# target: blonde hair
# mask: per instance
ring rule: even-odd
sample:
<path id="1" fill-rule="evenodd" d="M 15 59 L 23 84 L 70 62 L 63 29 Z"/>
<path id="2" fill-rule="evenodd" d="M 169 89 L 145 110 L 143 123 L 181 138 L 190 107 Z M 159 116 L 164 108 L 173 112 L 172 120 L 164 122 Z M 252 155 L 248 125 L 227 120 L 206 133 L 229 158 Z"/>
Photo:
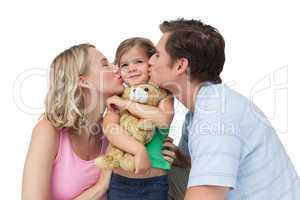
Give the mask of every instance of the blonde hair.
<path id="1" fill-rule="evenodd" d="M 156 50 L 155 46 L 153 44 L 150 39 L 139 37 L 134 37 L 125 40 L 122 42 L 120 44 L 117 49 L 115 57 L 114 64 L 115 64 L 119 65 L 120 63 L 121 57 L 132 48 L 136 46 L 143 48 L 143 49 L 148 57 L 149 59 L 154 53 L 155 55 Z"/>
<path id="2" fill-rule="evenodd" d="M 95 48 L 95 46 L 90 44 L 81 44 L 79 45 L 73 46 L 59 54 L 53 61 L 50 67 L 49 83 L 49 88 L 48 92 L 46 96 L 45 105 L 45 112 L 44 114 L 47 120 L 48 120 L 57 128 L 70 128 L 79 129 L 81 121 L 85 118 L 84 108 L 84 104 L 83 93 L 82 89 L 79 85 L 79 77 L 87 74 L 89 69 L 88 48 Z"/>

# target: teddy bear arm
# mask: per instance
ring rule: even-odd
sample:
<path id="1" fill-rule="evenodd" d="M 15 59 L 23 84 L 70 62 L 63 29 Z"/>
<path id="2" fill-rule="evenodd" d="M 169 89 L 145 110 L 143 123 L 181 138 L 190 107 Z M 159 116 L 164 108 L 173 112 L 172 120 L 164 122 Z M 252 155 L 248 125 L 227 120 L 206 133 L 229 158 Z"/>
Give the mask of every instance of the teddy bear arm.
<path id="1" fill-rule="evenodd" d="M 155 124 L 152 120 L 148 119 L 140 119 L 137 125 L 139 129 L 147 131 L 151 131 L 155 129 Z"/>

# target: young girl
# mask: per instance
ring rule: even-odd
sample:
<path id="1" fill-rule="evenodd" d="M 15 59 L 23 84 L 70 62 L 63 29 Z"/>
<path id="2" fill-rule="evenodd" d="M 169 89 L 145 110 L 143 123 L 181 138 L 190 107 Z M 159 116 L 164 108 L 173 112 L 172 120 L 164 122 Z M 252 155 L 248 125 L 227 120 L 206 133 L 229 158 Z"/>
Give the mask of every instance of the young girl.
<path id="1" fill-rule="evenodd" d="M 124 100 L 117 96 L 113 96 L 106 101 L 109 109 L 104 119 L 104 132 L 110 143 L 121 149 L 134 155 L 135 161 L 135 173 L 130 172 L 119 169 L 114 170 L 108 194 L 109 200 L 141 199 L 166 200 L 168 195 L 168 181 L 167 172 L 170 168 L 170 164 L 174 161 L 175 155 L 174 150 L 175 148 L 170 138 L 167 138 L 170 124 L 173 118 L 174 109 L 173 106 L 173 97 L 168 97 L 160 101 L 158 107 L 149 106 Z M 148 83 L 149 78 L 148 69 L 149 68 L 148 61 L 151 56 L 155 53 L 155 48 L 150 40 L 143 38 L 131 38 L 122 42 L 119 46 L 116 53 L 115 64 L 119 65 L 121 72 L 121 76 L 126 85 L 131 86 Z M 138 117 L 151 120 L 157 125 L 153 138 L 150 143 L 146 144 L 146 148 L 142 145 L 126 134 L 119 124 L 119 113 L 112 108 L 118 108 L 118 110 L 127 110 Z M 166 147 L 170 150 L 161 150 Z"/>

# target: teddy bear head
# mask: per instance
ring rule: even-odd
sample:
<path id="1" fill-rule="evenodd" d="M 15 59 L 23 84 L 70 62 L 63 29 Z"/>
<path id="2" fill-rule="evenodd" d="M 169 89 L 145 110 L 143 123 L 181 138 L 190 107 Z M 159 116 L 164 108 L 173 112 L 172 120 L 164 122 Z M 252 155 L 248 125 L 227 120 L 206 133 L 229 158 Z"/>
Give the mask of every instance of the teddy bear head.
<path id="1" fill-rule="evenodd" d="M 148 83 L 149 84 L 143 84 L 135 86 L 127 87 L 124 92 L 121 98 L 139 103 L 155 106 L 157 106 L 160 100 L 166 97 L 167 95 L 166 91 L 161 89 L 158 87 L 152 84 Z"/>

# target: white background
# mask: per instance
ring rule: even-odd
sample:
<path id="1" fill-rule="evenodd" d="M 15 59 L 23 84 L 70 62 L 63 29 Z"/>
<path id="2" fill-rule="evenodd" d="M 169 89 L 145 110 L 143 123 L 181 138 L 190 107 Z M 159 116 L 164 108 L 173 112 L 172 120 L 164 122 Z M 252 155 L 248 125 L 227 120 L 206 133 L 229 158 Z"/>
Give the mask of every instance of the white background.
<path id="1" fill-rule="evenodd" d="M 129 37 L 138 36 L 148 37 L 156 44 L 161 34 L 157 26 L 164 20 L 175 19 L 179 17 L 200 19 L 204 22 L 217 27 L 224 36 L 226 43 L 226 62 L 222 76 L 223 80 L 258 105 L 266 114 L 276 129 L 288 153 L 298 172 L 300 172 L 300 157 L 298 153 L 300 143 L 299 118 L 299 81 L 298 74 L 300 65 L 299 58 L 300 33 L 296 2 L 284 1 L 190 1 L 98 1 L 16 1 L 12 0 L 7 2 L 1 1 L 0 6 L 0 39 L 1 123 L 0 153 L 1 157 L 0 183 L 1 199 L 20 199 L 23 164 L 29 143 L 32 129 L 43 109 L 43 103 L 47 87 L 47 70 L 53 58 L 63 50 L 75 44 L 85 42 L 94 43 L 102 53 L 112 60 L 117 46 L 121 41 Z M 171 134 L 177 143 L 180 137 L 180 129 L 186 110 L 177 101 L 176 106 L 176 113 Z"/>

